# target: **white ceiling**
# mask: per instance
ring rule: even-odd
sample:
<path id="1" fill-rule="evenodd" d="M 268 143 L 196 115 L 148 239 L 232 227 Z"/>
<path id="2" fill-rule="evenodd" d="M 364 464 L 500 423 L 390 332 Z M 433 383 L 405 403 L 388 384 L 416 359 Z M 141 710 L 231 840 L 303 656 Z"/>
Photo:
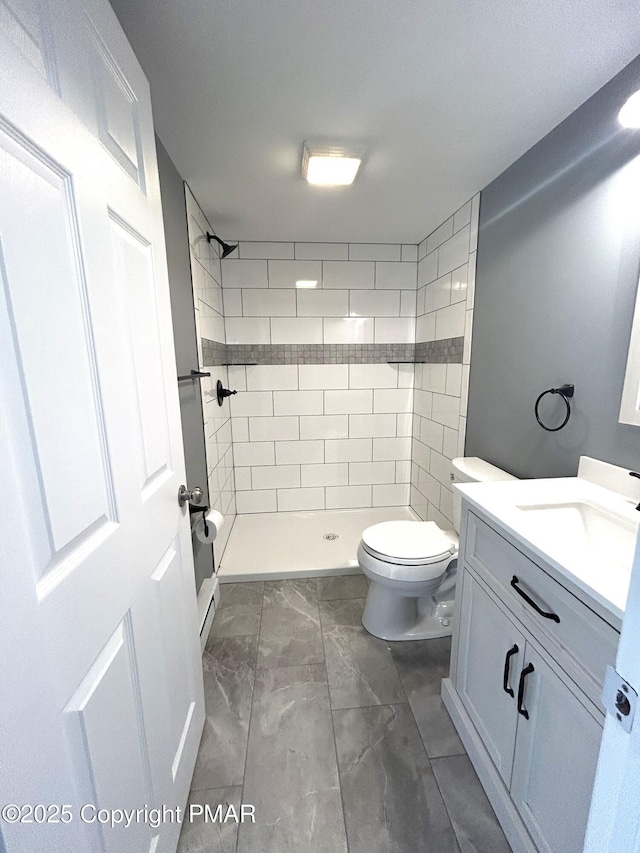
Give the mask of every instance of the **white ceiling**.
<path id="1" fill-rule="evenodd" d="M 640 52 L 640 17 L 635 0 L 285 0 L 111 0 L 150 81 L 157 133 L 218 232 L 226 239 L 325 241 L 417 242 L 594 93 Z M 304 139 L 367 143 L 369 154 L 352 188 L 311 188 L 300 176 L 301 149 Z"/>

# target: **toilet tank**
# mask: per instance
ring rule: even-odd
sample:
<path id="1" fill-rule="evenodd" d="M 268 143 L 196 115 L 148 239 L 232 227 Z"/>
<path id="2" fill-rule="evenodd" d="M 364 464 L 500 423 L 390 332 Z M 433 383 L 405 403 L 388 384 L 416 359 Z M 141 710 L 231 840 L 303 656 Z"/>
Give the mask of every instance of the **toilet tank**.
<path id="1" fill-rule="evenodd" d="M 477 457 L 457 457 L 452 460 L 452 483 L 459 483 L 488 482 L 495 481 L 505 481 L 519 479 Z M 453 504 L 453 521 L 456 532 L 460 533 L 461 513 L 461 496 L 454 491 Z"/>

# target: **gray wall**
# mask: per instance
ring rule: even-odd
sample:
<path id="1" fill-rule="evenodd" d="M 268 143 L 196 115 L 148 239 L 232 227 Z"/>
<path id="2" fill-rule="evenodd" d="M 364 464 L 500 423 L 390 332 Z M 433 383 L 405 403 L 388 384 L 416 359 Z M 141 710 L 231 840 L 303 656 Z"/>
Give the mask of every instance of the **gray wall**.
<path id="1" fill-rule="evenodd" d="M 482 192 L 465 454 L 477 455 L 521 477 L 575 476 L 580 454 L 636 469 L 640 468 L 640 428 L 617 423 L 640 263 L 640 132 L 621 129 L 616 115 L 629 94 L 640 88 L 640 57 L 486 188 Z M 539 392 L 566 382 L 576 384 L 572 419 L 563 431 L 548 434 L 535 422 L 533 406 Z M 548 395 L 544 415 L 557 424 L 562 402 Z"/>
<path id="2" fill-rule="evenodd" d="M 166 245 L 173 327 L 178 375 L 189 374 L 191 369 L 198 369 L 198 356 L 190 262 L 184 182 L 157 136 L 156 142 Z M 180 407 L 188 487 L 200 486 L 205 493 L 205 504 L 209 503 L 202 404 L 199 381 L 184 381 L 179 383 Z M 203 579 L 213 574 L 213 553 L 211 544 L 204 545 L 193 536 L 196 587 L 198 591 Z"/>

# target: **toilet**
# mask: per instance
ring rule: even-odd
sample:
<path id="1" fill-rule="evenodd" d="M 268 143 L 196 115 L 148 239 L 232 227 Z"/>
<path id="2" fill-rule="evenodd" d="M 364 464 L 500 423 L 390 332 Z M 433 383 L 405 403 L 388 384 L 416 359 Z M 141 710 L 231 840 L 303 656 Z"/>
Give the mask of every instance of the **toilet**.
<path id="1" fill-rule="evenodd" d="M 443 530 L 433 521 L 392 521 L 375 524 L 364 531 L 357 551 L 358 563 L 370 582 L 361 623 L 370 634 L 383 639 L 397 641 L 443 637 L 451 634 L 457 568 L 458 538 L 461 516 L 461 497 L 454 493 L 453 514 L 454 530 Z M 460 457 L 452 460 L 452 483 L 462 483 L 513 480 L 517 478 L 477 457 Z"/>

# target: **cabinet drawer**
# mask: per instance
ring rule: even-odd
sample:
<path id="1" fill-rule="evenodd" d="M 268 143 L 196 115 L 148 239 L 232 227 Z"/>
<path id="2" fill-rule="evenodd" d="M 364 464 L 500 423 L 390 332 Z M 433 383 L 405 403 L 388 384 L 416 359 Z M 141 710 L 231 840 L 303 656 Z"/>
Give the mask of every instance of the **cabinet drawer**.
<path id="1" fill-rule="evenodd" d="M 594 689 L 587 689 L 588 694 L 597 701 L 607 664 L 614 665 L 619 637 L 618 632 L 487 524 L 469 511 L 467 543 L 465 559 L 474 568 L 493 586 L 498 594 L 515 614 L 532 622 L 571 656 L 592 679 Z M 556 616 L 559 621 L 541 615 L 534 605 L 544 612 Z M 516 589 L 513 584 L 517 577 Z"/>

